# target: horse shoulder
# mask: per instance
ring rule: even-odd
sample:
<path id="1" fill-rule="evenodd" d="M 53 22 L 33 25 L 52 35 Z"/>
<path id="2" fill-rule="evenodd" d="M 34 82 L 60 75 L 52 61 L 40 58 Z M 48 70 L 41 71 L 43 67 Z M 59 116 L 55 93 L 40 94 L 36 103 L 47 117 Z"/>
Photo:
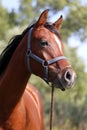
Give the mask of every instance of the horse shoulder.
<path id="1" fill-rule="evenodd" d="M 23 99 L 21 99 L 13 110 L 11 114 L 9 114 L 9 116 L 7 120 L 2 122 L 0 125 L 0 130 L 12 130 L 10 129 L 15 130 L 25 130 L 26 120 L 26 111 Z"/>
<path id="2" fill-rule="evenodd" d="M 43 107 L 41 97 L 39 92 L 33 85 L 29 84 L 27 84 L 26 89 L 23 96 L 25 104 L 26 112 L 26 129 L 29 130 L 30 127 L 30 130 L 36 130 L 34 129 L 39 130 L 44 130 L 43 115 Z"/>

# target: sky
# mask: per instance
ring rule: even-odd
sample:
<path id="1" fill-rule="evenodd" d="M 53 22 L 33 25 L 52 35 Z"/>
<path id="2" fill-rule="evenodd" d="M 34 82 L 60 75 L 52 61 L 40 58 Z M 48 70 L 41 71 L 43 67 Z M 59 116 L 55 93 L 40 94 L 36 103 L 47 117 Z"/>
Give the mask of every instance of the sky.
<path id="1" fill-rule="evenodd" d="M 70 37 L 69 40 L 70 46 L 74 47 L 78 47 L 77 54 L 78 52 L 79 58 L 80 56 L 83 60 L 86 66 L 86 72 L 87 70 L 87 43 L 82 43 L 79 41 L 80 40 L 75 37 Z M 18 11 L 19 4 L 19 0 L 1 0 L 1 2 L 3 6 L 4 7 L 8 9 L 10 12 L 13 8 L 15 11 Z M 83 5 L 87 4 L 87 1 L 85 0 L 81 0 Z M 82 44 L 82 45 L 81 46 L 81 44 Z"/>
<path id="2" fill-rule="evenodd" d="M 7 8 L 8 8 L 9 12 L 11 9 L 15 9 L 17 12 L 19 5 L 19 0 L 0 0 L 3 6 Z M 81 1 L 83 5 L 87 4 L 87 0 L 81 0 Z"/>
<path id="3" fill-rule="evenodd" d="M 1 0 L 2 5 L 10 11 L 13 9 L 15 9 L 17 12 L 19 5 L 19 0 Z"/>

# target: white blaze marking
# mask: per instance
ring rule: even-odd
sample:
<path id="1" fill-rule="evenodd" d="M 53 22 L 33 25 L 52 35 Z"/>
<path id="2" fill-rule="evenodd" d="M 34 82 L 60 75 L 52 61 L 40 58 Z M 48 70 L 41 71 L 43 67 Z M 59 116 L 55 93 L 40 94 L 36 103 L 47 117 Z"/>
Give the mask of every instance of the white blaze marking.
<path id="1" fill-rule="evenodd" d="M 55 40 L 60 50 L 60 52 L 62 52 L 62 48 L 61 43 L 57 36 L 55 34 L 54 36 Z"/>

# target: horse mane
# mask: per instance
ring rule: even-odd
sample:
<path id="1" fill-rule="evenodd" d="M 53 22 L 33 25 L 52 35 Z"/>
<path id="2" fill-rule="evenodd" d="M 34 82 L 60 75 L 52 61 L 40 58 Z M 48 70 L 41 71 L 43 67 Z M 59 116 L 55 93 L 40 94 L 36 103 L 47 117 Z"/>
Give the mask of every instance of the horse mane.
<path id="1" fill-rule="evenodd" d="M 8 44 L 7 46 L 3 51 L 0 56 L 0 75 L 1 75 L 7 66 L 13 54 L 20 42 L 24 36 L 28 31 L 31 27 L 32 28 L 33 25 L 32 25 L 28 27 L 19 35 L 16 35 L 12 38 L 11 39 Z"/>
<path id="2" fill-rule="evenodd" d="M 12 38 L 11 39 L 9 43 L 5 49 L 3 51 L 0 56 L 0 75 L 3 73 L 7 66 L 13 54 L 20 42 L 24 36 L 28 31 L 28 30 L 34 26 L 36 24 L 34 24 L 30 26 L 25 29 L 22 33 L 23 34 L 17 35 Z M 59 36 L 58 33 L 58 32 L 52 24 L 47 22 L 44 26 L 45 27 L 52 32 Z"/>

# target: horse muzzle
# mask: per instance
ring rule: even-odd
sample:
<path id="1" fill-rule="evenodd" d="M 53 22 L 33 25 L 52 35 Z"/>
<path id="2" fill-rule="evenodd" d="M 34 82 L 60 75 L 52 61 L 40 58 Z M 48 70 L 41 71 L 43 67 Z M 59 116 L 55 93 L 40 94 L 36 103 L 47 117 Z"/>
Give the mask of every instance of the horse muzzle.
<path id="1" fill-rule="evenodd" d="M 64 73 L 61 73 L 57 74 L 57 75 L 52 85 L 57 88 L 59 88 L 64 91 L 65 89 L 72 88 L 74 85 L 76 79 L 76 75 L 74 71 L 70 68 L 69 68 L 64 71 L 62 72 Z"/>

